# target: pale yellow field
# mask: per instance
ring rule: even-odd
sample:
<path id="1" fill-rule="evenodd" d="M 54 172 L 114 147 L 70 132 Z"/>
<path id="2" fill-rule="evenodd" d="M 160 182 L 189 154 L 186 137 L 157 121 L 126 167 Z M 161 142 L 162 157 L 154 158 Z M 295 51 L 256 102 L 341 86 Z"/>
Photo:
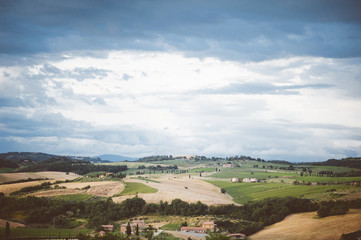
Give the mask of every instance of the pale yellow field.
<path id="1" fill-rule="evenodd" d="M 190 178 L 186 175 L 174 175 L 171 174 L 167 175 L 163 175 L 156 179 L 159 183 L 152 182 L 148 181 L 148 182 L 140 180 L 127 178 L 126 181 L 129 182 L 139 182 L 159 190 L 156 193 L 138 194 L 138 196 L 144 199 L 148 203 L 159 203 L 160 200 L 167 201 L 169 202 L 176 198 L 180 198 L 182 200 L 190 203 L 194 203 L 200 201 L 205 204 L 209 205 L 230 204 L 234 203 L 229 195 L 222 194 L 219 188 L 194 177 Z M 135 196 L 125 196 L 113 198 L 114 202 L 120 202 L 127 198 Z"/>
<path id="2" fill-rule="evenodd" d="M 81 193 L 88 193 L 88 194 L 106 197 L 110 197 L 116 194 L 121 192 L 124 188 L 124 184 L 122 182 L 108 181 L 102 181 L 98 182 L 85 182 L 63 183 L 58 186 L 65 186 L 67 189 L 59 189 L 44 191 L 40 191 L 35 193 L 29 194 L 34 196 L 43 197 L 41 196 L 47 197 L 63 195 Z M 1 174 L 1 178 L 6 182 L 11 181 L 15 181 L 20 179 L 35 178 L 44 178 L 55 179 L 49 182 L 53 182 L 56 180 L 74 179 L 80 176 L 79 175 L 72 173 L 67 174 L 62 172 L 38 172 L 36 173 L 13 173 Z M 24 187 L 33 186 L 37 185 L 50 180 L 46 180 L 42 181 L 35 181 L 19 183 L 10 184 L 6 184 L 0 185 L 0 191 L 7 195 Z M 81 189 L 89 185 L 92 186 L 86 190 Z"/>
<path id="3" fill-rule="evenodd" d="M 72 173 L 67 174 L 64 172 L 43 171 L 45 172 L 31 172 L 11 173 L 1 173 L 0 176 L 0 183 L 4 183 L 12 181 L 15 181 L 23 179 L 34 178 L 32 179 L 41 178 L 45 178 L 59 180 L 70 180 L 79 177 L 79 175 Z"/>
<path id="4" fill-rule="evenodd" d="M 81 182 L 63 183 L 58 186 L 63 186 L 67 189 L 57 189 L 42 191 L 37 192 L 29 194 L 34 196 L 41 197 L 50 197 L 62 195 L 85 193 L 92 195 L 100 196 L 105 197 L 110 197 L 121 192 L 124 188 L 124 184 L 122 182 L 108 181 L 102 181 L 98 182 Z M 81 189 L 87 186 L 90 186 L 90 188 L 85 190 Z"/>
<path id="5" fill-rule="evenodd" d="M 12 184 L 8 184 L 0 185 L 0 192 L 2 192 L 6 195 L 8 195 L 12 192 L 19 190 L 22 188 L 32 186 L 39 185 L 44 182 L 48 182 L 50 180 L 46 180 L 42 181 L 35 181 L 19 183 Z"/>
<path id="6" fill-rule="evenodd" d="M 28 194 L 29 196 L 44 197 L 51 197 L 65 195 L 78 194 L 87 192 L 85 190 L 75 189 L 51 189 L 53 190 L 40 191 Z"/>
<path id="7" fill-rule="evenodd" d="M 122 182 L 108 181 L 101 181 L 99 182 L 83 182 L 65 183 L 58 185 L 60 186 L 64 186 L 68 189 L 80 189 L 90 185 L 90 188 L 86 191 L 88 194 L 106 197 L 110 197 L 121 192 L 124 188 L 124 184 Z"/>
<path id="8" fill-rule="evenodd" d="M 19 223 L 6 220 L 0 219 L 0 226 L 1 228 L 5 228 L 6 226 L 6 222 L 9 222 L 10 228 L 13 228 L 26 227 L 26 225 Z"/>
<path id="9" fill-rule="evenodd" d="M 47 171 L 45 172 L 35 172 L 13 173 L 4 173 L 0 174 L 0 183 L 5 183 L 11 181 L 15 181 L 23 179 L 32 178 L 34 179 L 39 178 L 44 178 L 53 179 L 49 182 L 53 182 L 56 180 L 69 180 L 77 178 L 79 175 L 72 173 L 67 174 L 64 172 L 57 172 Z M 12 192 L 19 190 L 22 188 L 31 186 L 40 185 L 41 183 L 49 181 L 50 180 L 43 180 L 39 181 L 33 181 L 20 183 L 8 184 L 4 184 L 0 185 L 0 192 L 2 192 L 6 195 L 8 195 Z"/>
<path id="10" fill-rule="evenodd" d="M 87 191 L 88 194 L 100 196 L 105 197 L 111 197 L 116 194 L 120 193 L 124 188 L 124 183 L 120 182 L 112 182 L 103 185 L 93 186 Z"/>
<path id="11" fill-rule="evenodd" d="M 343 232 L 344 233 L 350 233 L 361 229 L 361 209 L 351 209 L 348 214 L 339 216 L 332 216 L 320 219 L 316 218 L 317 214 L 316 212 L 295 214 L 289 216 L 281 222 L 274 224 L 251 236 L 251 240 L 290 240 L 288 239 L 297 240 L 339 240 Z"/>

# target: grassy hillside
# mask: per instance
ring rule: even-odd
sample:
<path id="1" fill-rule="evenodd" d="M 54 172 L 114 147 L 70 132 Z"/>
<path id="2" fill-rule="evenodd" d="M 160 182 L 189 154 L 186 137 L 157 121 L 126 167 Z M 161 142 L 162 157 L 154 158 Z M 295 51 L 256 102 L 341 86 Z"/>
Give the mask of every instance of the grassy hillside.
<path id="1" fill-rule="evenodd" d="M 317 194 L 324 194 L 329 195 L 333 192 L 329 191 L 335 189 L 335 191 L 344 190 L 352 187 L 344 185 L 308 186 L 296 186 L 291 184 L 281 183 L 234 183 L 223 181 L 206 181 L 213 184 L 220 188 L 224 188 L 228 194 L 232 196 L 234 201 L 237 203 L 243 204 L 249 201 L 261 200 L 266 198 L 273 197 L 284 197 L 288 196 L 297 197 L 302 197 L 314 199 L 315 197 L 317 200 Z"/>
<path id="2" fill-rule="evenodd" d="M 128 195 L 140 193 L 154 193 L 158 191 L 157 189 L 150 187 L 141 183 L 138 183 L 129 182 L 125 183 L 125 189 L 118 195 L 120 196 L 124 195 Z"/>

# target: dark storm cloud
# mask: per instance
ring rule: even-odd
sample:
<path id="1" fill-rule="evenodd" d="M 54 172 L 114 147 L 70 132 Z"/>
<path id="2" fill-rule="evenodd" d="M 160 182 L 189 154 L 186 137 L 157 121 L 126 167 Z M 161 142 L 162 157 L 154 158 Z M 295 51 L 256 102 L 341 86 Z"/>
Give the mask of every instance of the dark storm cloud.
<path id="1" fill-rule="evenodd" d="M 160 50 L 176 49 L 193 54 L 213 55 L 224 58 L 249 59 L 264 59 L 289 55 L 310 55 L 330 57 L 352 57 L 361 56 L 361 16 L 359 12 L 361 2 L 356 0 L 342 1 L 286 1 L 122 1 L 8 1 L 0 2 L 0 52 L 8 54 L 28 54 L 42 52 L 52 52 L 72 50 L 102 50 L 125 49 Z"/>

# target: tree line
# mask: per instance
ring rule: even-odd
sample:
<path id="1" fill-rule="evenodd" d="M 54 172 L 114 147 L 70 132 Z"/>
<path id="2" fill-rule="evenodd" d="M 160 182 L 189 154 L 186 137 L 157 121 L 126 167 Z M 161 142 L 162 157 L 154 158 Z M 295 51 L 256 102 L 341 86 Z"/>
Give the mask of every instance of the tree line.
<path id="1" fill-rule="evenodd" d="M 31 172 L 48 171 L 52 171 L 71 172 L 76 173 L 82 175 L 86 174 L 90 172 L 96 172 L 100 171 L 109 172 L 115 173 L 128 170 L 126 165 L 113 166 L 109 165 L 96 165 L 88 161 L 76 160 L 72 160 L 65 157 L 58 157 L 56 158 L 52 158 L 46 161 L 38 162 L 20 169 L 17 171 L 22 172 Z"/>
<path id="2" fill-rule="evenodd" d="M 344 158 L 339 160 L 335 159 L 330 159 L 324 162 L 320 162 L 308 163 L 309 164 L 319 166 L 330 166 L 345 167 L 361 169 L 361 157 L 353 157 L 355 158 L 349 157 L 351 158 Z"/>
<path id="3" fill-rule="evenodd" d="M 15 163 L 15 162 L 8 160 L 4 159 L 0 159 L 0 168 L 17 168 L 19 167 L 18 164 Z"/>
<path id="4" fill-rule="evenodd" d="M 231 161 L 244 160 L 242 161 L 248 160 L 261 162 L 265 162 L 266 161 L 260 158 L 253 158 L 249 156 L 245 156 L 241 155 L 242 156 L 235 155 L 237 156 L 232 156 L 224 158 L 222 157 L 216 157 L 196 156 L 192 156 L 189 158 L 197 162 L 198 161 Z M 161 161 L 174 160 L 181 159 L 185 159 L 185 157 L 181 156 L 175 157 L 171 155 L 155 155 L 153 156 L 148 156 L 138 159 L 139 162 L 148 162 Z"/>
<path id="5" fill-rule="evenodd" d="M 70 222 L 66 213 L 70 211 L 74 214 L 73 217 L 86 218 L 88 221 L 87 227 L 92 228 L 100 228 L 101 225 L 113 223 L 121 219 L 125 219 L 141 215 L 155 214 L 166 215 L 191 216 L 211 215 L 218 216 L 227 216 L 236 219 L 241 219 L 245 221 L 239 226 L 243 232 L 251 234 L 270 224 L 280 221 L 289 214 L 299 212 L 313 211 L 317 209 L 317 204 L 313 203 L 309 200 L 289 197 L 287 198 L 271 198 L 256 202 L 251 202 L 242 206 L 230 205 L 208 206 L 198 201 L 197 203 L 188 203 L 179 199 L 175 199 L 170 202 L 162 201 L 158 204 L 151 203 L 147 204 L 142 198 L 136 197 L 128 199 L 120 203 L 115 203 L 109 198 L 105 199 L 95 198 L 80 202 L 65 200 L 42 198 L 38 198 L 31 196 L 22 198 L 8 197 L 1 193 L 0 198 L 0 215 L 5 218 L 10 218 L 15 214 L 19 214 L 19 211 L 24 216 L 27 223 L 48 223 L 56 219 L 60 219 L 65 223 Z M 229 232 L 239 231 L 239 228 L 228 228 Z"/>
<path id="6" fill-rule="evenodd" d="M 339 214 L 345 214 L 345 209 L 352 208 L 361 208 L 361 199 L 345 202 L 340 201 L 336 203 L 330 202 L 315 203 L 307 199 L 300 199 L 292 197 L 280 198 L 270 198 L 255 202 L 249 202 L 240 207 L 233 204 L 228 205 L 208 206 L 198 201 L 197 203 L 188 203 L 179 199 L 175 199 L 170 202 L 162 201 L 158 204 L 151 203 L 147 204 L 142 198 L 136 197 L 128 199 L 120 203 L 114 203 L 110 197 L 106 199 L 97 197 L 81 202 L 69 200 L 39 198 L 31 196 L 20 198 L 0 194 L 0 215 L 5 219 L 10 219 L 16 214 L 20 214 L 24 216 L 27 223 L 48 223 L 54 221 L 54 219 L 59 220 L 65 224 L 69 224 L 70 219 L 67 214 L 71 212 L 73 217 L 84 218 L 88 220 L 87 227 L 99 229 L 101 225 L 114 223 L 119 220 L 134 217 L 140 215 L 149 215 L 153 214 L 166 215 L 191 216 L 213 215 L 214 216 L 225 216 L 234 219 L 241 220 L 237 223 L 231 224 L 219 222 L 219 228 L 232 233 L 237 232 L 242 232 L 249 235 L 258 231 L 264 227 L 283 220 L 288 215 L 294 213 L 314 211 L 318 210 L 324 216 Z"/>

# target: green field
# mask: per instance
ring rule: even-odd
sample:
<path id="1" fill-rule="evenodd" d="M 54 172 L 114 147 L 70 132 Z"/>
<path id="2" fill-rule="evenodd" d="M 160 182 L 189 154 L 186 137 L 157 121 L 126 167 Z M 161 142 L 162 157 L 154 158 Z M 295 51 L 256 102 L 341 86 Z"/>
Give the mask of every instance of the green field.
<path id="1" fill-rule="evenodd" d="M 90 172 L 84 175 L 86 177 L 95 177 L 101 175 L 103 175 L 107 172 L 102 171 L 98 171 L 96 172 Z"/>
<path id="2" fill-rule="evenodd" d="M 125 189 L 118 195 L 117 196 L 129 195 L 133 194 L 142 193 L 154 193 L 158 191 L 157 189 L 153 188 L 141 183 L 126 182 L 125 185 Z"/>
<path id="3" fill-rule="evenodd" d="M 281 177 L 290 178 L 294 177 L 299 176 L 298 174 L 285 172 L 267 172 L 264 170 L 242 171 L 242 169 L 232 168 L 228 168 L 230 169 L 222 169 L 221 172 L 215 173 L 214 174 L 207 176 L 210 177 L 226 179 L 230 179 L 234 177 L 242 179 L 243 178 L 251 178 L 264 179 Z"/>
<path id="4" fill-rule="evenodd" d="M 349 186 L 341 185 L 314 186 L 296 186 L 291 184 L 279 183 L 234 183 L 223 181 L 206 181 L 221 188 L 225 188 L 227 193 L 231 195 L 236 203 L 244 204 L 249 201 L 256 200 L 261 200 L 270 197 L 285 197 L 289 196 L 298 197 L 312 198 L 312 195 L 316 194 L 325 193 L 329 190 L 334 189 L 338 190 L 342 190 L 350 188 Z"/>
<path id="5" fill-rule="evenodd" d="M 161 229 L 164 230 L 176 231 L 179 230 L 181 224 L 179 223 L 169 223 L 163 226 L 162 227 Z"/>
<path id="6" fill-rule="evenodd" d="M 61 236 L 65 237 L 70 236 L 75 236 L 79 233 L 88 233 L 92 231 L 91 229 L 52 229 L 32 228 L 11 228 L 10 231 L 10 237 L 20 237 L 33 236 L 31 237 L 38 236 Z M 0 228 L 0 237 L 2 240 L 5 236 L 5 228 Z"/>
<path id="7" fill-rule="evenodd" d="M 95 199 L 95 198 L 99 199 L 103 197 L 90 195 L 83 193 L 85 194 L 72 194 L 57 196 L 51 198 L 55 199 L 66 200 L 70 200 L 80 202 L 85 201 L 91 199 Z"/>
<path id="8" fill-rule="evenodd" d="M 298 176 L 293 177 L 291 178 L 299 181 L 312 182 L 344 182 L 357 181 L 361 181 L 361 177 L 326 177 L 308 176 L 304 176 L 302 177 L 298 175 Z"/>
<path id="9" fill-rule="evenodd" d="M 177 165 L 178 167 L 185 168 L 193 167 L 199 165 L 203 165 L 204 167 L 204 164 L 198 163 L 193 160 L 181 160 L 176 159 L 172 160 L 160 161 L 155 161 L 151 163 L 158 165 L 166 165 L 170 166 Z"/>
<path id="10" fill-rule="evenodd" d="M 183 238 L 178 238 L 174 236 L 171 234 L 164 232 L 160 233 L 157 237 L 157 239 L 161 239 L 174 240 L 180 240 Z"/>
<path id="11" fill-rule="evenodd" d="M 151 182 L 160 183 L 160 182 L 155 180 L 143 177 L 139 176 L 137 177 L 129 177 L 132 179 L 137 179 L 142 180 L 148 182 L 148 181 Z"/>
<path id="12" fill-rule="evenodd" d="M 339 173 L 353 171 L 361 171 L 360 169 L 348 168 L 349 167 L 331 166 L 322 166 L 304 165 L 297 165 L 294 167 L 300 168 L 300 169 L 304 167 L 309 168 L 311 168 L 313 172 L 328 171 L 333 171 L 335 173 Z"/>
<path id="13" fill-rule="evenodd" d="M 259 180 L 267 180 L 271 179 L 274 180 L 274 178 L 279 178 L 279 181 L 283 180 L 288 182 L 292 182 L 296 180 L 302 182 L 302 181 L 307 182 L 320 182 L 324 183 L 329 182 L 341 182 L 360 181 L 361 177 L 329 177 L 323 176 L 325 177 L 317 176 L 300 176 L 300 173 L 296 172 L 286 171 L 279 171 L 273 170 L 271 173 L 270 170 L 258 169 L 253 169 L 250 171 L 246 171 L 240 168 L 223 168 L 221 171 L 208 176 L 209 177 L 224 179 L 230 179 L 234 177 L 241 179 L 244 178 L 256 178 Z M 333 169 L 332 167 L 328 169 Z"/>
<path id="14" fill-rule="evenodd" d="M 0 168 L 0 173 L 10 173 L 15 172 L 16 169 L 12 168 Z"/>
<path id="15" fill-rule="evenodd" d="M 195 169 L 190 169 L 189 171 L 190 173 L 195 172 L 215 172 L 216 170 L 216 168 L 193 168 Z"/>

